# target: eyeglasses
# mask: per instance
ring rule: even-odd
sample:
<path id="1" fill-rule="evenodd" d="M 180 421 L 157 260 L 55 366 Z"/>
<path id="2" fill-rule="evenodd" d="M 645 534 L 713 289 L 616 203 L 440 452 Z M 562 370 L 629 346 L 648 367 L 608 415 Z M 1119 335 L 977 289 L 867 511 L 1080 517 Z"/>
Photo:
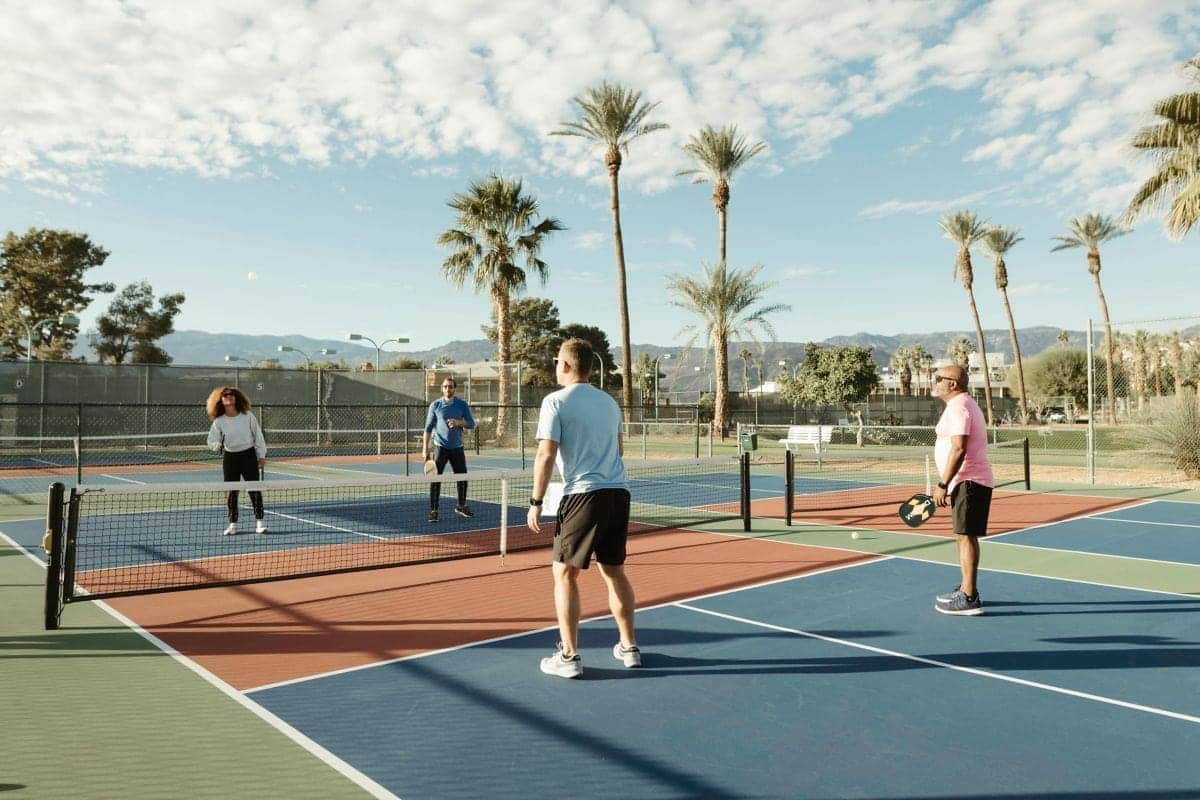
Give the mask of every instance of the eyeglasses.
<path id="1" fill-rule="evenodd" d="M 935 375 L 934 382 L 936 383 L 940 383 L 943 381 L 951 381 L 957 383 L 957 379 L 948 376 L 937 374 L 939 375 Z"/>
<path id="2" fill-rule="evenodd" d="M 221 395 L 222 398 L 227 397 L 236 397 L 236 394 L 233 392 L 223 392 Z"/>

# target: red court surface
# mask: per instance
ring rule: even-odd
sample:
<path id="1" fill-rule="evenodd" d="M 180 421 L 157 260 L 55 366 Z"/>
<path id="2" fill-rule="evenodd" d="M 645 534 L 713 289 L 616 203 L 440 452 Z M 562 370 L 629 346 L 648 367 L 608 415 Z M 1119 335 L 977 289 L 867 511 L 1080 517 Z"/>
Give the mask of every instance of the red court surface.
<path id="1" fill-rule="evenodd" d="M 795 525 L 819 524 L 905 532 L 913 531 L 898 518 L 899 505 L 914 493 L 924 491 L 922 486 L 853 489 L 822 495 L 796 495 L 793 518 Z M 994 494 L 987 528 L 990 535 L 1001 534 L 1103 512 L 1143 502 L 1139 500 L 1082 496 L 998 491 Z M 915 530 L 921 534 L 953 536 L 949 508 L 938 508 L 935 516 Z M 751 514 L 755 517 L 785 519 L 784 499 L 779 497 L 752 501 Z M 835 503 L 839 508 L 828 508 Z"/>
<path id="2" fill-rule="evenodd" d="M 549 549 L 541 549 L 508 555 L 502 568 L 496 556 L 304 579 L 114 599 L 108 602 L 117 610 L 236 688 L 246 689 L 555 625 Z M 666 531 L 631 538 L 627 569 L 637 591 L 640 608 L 841 565 L 876 560 L 871 556 L 767 541 L 694 532 Z M 580 580 L 584 619 L 608 613 L 605 587 L 594 566 Z"/>

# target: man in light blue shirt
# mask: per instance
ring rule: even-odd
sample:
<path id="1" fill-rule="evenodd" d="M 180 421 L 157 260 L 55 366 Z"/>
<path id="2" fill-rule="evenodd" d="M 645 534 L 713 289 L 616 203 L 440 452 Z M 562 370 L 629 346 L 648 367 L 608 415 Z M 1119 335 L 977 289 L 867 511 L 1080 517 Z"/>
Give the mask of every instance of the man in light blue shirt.
<path id="1" fill-rule="evenodd" d="M 608 588 L 609 605 L 618 626 L 620 639 L 613 647 L 613 655 L 627 667 L 642 666 L 634 629 L 635 594 L 624 569 L 630 500 L 622 456 L 621 411 L 612 397 L 587 383 L 593 356 L 591 345 L 583 339 L 569 339 L 561 345 L 556 362 L 556 380 L 563 388 L 545 397 L 539 413 L 533 490 L 526 524 L 539 533 L 541 508 L 555 462 L 563 478 L 563 496 L 557 512 L 553 564 L 555 606 L 561 640 L 554 654 L 541 660 L 541 672 L 565 678 L 581 677 L 583 669 L 577 646 L 580 606 L 578 572 L 588 568 L 593 553 Z"/>
<path id="2" fill-rule="evenodd" d="M 446 463 L 449 462 L 454 473 L 467 473 L 462 431 L 474 428 L 475 424 L 469 405 L 461 399 L 456 397 L 456 380 L 448 375 L 442 382 L 443 397 L 430 403 L 425 424 L 422 451 L 422 461 L 430 460 L 431 435 L 434 443 L 433 458 L 439 475 L 443 473 Z M 468 518 L 474 515 L 466 502 L 469 482 L 460 480 L 457 484 L 457 502 L 455 513 Z M 441 483 L 430 483 L 430 523 L 438 522 Z"/>

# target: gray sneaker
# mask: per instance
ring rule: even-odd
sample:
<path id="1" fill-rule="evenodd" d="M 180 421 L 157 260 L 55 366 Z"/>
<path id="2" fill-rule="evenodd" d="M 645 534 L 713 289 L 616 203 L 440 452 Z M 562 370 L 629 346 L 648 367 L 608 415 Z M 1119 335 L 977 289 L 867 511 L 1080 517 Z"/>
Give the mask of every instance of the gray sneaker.
<path id="1" fill-rule="evenodd" d="M 961 584 L 955 586 L 954 589 L 938 594 L 935 599 L 939 603 L 949 602 L 956 594 L 960 592 Z"/>
<path id="2" fill-rule="evenodd" d="M 582 659 L 578 653 L 568 658 L 564 656 L 561 642 L 557 645 L 553 655 L 541 659 L 540 668 L 543 673 L 569 679 L 582 677 L 583 671 Z"/>
<path id="3" fill-rule="evenodd" d="M 439 511 L 435 509 L 430 511 L 428 519 L 428 522 L 435 523 L 439 521 Z"/>
<path id="4" fill-rule="evenodd" d="M 642 662 L 639 648 L 635 645 L 628 648 L 623 647 L 621 643 L 619 642 L 614 645 L 613 652 L 613 657 L 622 662 L 626 668 L 637 668 L 642 666 Z"/>
<path id="5" fill-rule="evenodd" d="M 473 517 L 474 515 L 473 511 L 466 505 L 459 505 L 454 508 L 455 513 L 462 517 L 469 518 Z"/>
<path id="6" fill-rule="evenodd" d="M 971 616 L 984 614 L 980 597 L 978 593 L 973 597 L 969 597 L 959 589 L 951 595 L 946 601 L 938 600 L 935 605 L 935 610 L 941 613 L 950 615 Z"/>

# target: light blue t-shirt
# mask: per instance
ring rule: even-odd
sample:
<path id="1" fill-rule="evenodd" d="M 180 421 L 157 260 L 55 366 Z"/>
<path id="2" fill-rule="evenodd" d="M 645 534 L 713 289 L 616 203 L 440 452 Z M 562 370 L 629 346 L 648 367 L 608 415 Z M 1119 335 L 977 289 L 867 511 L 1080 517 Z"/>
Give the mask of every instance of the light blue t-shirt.
<path id="1" fill-rule="evenodd" d="M 554 441 L 559 445 L 556 462 L 564 481 L 564 495 L 579 494 L 607 488 L 627 488 L 625 468 L 618 449 L 618 436 L 621 430 L 621 412 L 613 397 L 589 384 L 581 383 L 565 387 L 545 397 L 541 405 L 536 438 Z"/>
<path id="2" fill-rule="evenodd" d="M 425 424 L 425 431 L 433 434 L 433 441 L 436 447 L 448 449 L 463 449 L 463 428 L 450 428 L 447 424 L 447 419 L 464 419 L 468 429 L 476 427 L 468 404 L 456 395 L 450 402 L 440 398 L 430 403 Z"/>

